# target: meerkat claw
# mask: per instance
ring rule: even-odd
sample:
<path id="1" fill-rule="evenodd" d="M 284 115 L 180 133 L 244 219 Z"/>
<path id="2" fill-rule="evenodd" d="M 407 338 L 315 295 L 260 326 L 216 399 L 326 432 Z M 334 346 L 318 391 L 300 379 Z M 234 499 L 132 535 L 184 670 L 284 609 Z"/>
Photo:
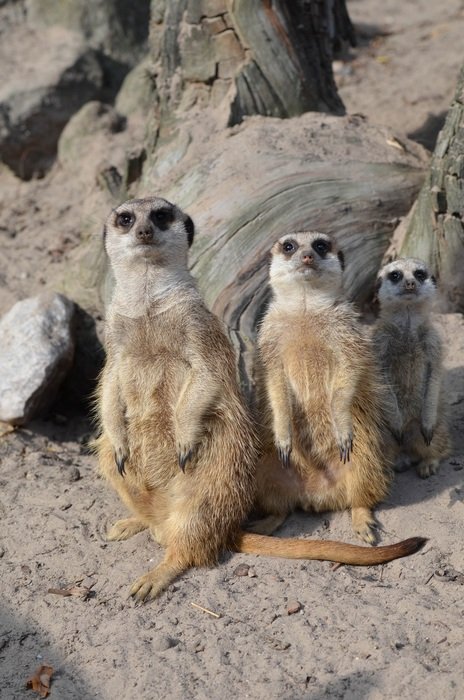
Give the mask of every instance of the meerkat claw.
<path id="1" fill-rule="evenodd" d="M 340 451 L 340 461 L 343 461 L 343 465 L 350 461 L 351 456 L 353 449 L 353 442 L 352 438 L 349 438 L 343 442 L 339 447 Z"/>
<path id="2" fill-rule="evenodd" d="M 183 451 L 178 454 L 178 460 L 179 466 L 182 472 L 185 473 L 185 468 L 188 461 L 192 458 L 193 454 L 193 449 L 191 449 L 187 451 L 188 452 Z"/>
<path id="3" fill-rule="evenodd" d="M 420 429 L 423 437 L 424 441 L 427 446 L 431 446 L 430 445 L 432 441 L 434 432 L 433 429 L 428 429 L 423 426 L 422 425 Z"/>
<path id="4" fill-rule="evenodd" d="M 115 462 L 117 466 L 119 474 L 124 478 L 126 474 L 125 468 L 125 464 L 127 459 L 126 455 L 115 453 L 114 458 L 115 458 Z"/>
<path id="5" fill-rule="evenodd" d="M 279 459 L 284 467 L 284 468 L 288 469 L 290 466 L 290 461 L 291 447 L 287 446 L 283 447 L 279 446 L 277 449 Z"/>

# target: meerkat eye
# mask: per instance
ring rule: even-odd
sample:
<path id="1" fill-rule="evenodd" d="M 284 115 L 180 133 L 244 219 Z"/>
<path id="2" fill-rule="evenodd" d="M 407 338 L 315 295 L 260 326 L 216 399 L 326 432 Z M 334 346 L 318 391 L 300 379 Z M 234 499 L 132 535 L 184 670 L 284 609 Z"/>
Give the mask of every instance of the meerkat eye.
<path id="1" fill-rule="evenodd" d="M 403 276 L 402 272 L 395 270 L 388 274 L 388 278 L 391 282 L 395 284 L 399 282 L 402 278 Z"/>
<path id="2" fill-rule="evenodd" d="M 298 246 L 294 241 L 290 240 L 287 240 L 282 243 L 282 250 L 286 253 L 292 253 L 296 251 L 298 247 Z"/>
<path id="3" fill-rule="evenodd" d="M 314 251 L 318 253 L 323 258 L 331 249 L 331 243 L 324 239 L 317 239 L 312 243 L 312 247 Z"/>
<path id="4" fill-rule="evenodd" d="M 169 209 L 164 208 L 160 209 L 151 211 L 150 216 L 151 221 L 157 226 L 161 227 L 165 227 L 171 222 L 172 218 L 172 213 Z"/>
<path id="5" fill-rule="evenodd" d="M 428 275 L 426 271 L 422 269 L 419 269 L 414 272 L 414 278 L 420 282 L 424 282 L 428 277 Z"/>
<path id="6" fill-rule="evenodd" d="M 134 216 L 131 214 L 127 212 L 121 212 L 123 213 L 118 214 L 116 218 L 116 225 L 123 228 L 128 228 L 133 224 L 134 220 Z"/>

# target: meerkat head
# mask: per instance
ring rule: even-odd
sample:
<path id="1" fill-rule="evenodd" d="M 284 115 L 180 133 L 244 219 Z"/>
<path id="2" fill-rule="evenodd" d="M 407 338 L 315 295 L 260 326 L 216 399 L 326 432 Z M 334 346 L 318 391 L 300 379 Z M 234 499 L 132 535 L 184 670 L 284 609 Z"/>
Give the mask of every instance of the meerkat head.
<path id="1" fill-rule="evenodd" d="M 283 236 L 275 243 L 271 251 L 272 255 L 270 270 L 270 282 L 275 291 L 290 294 L 296 286 L 310 289 L 315 295 L 319 293 L 332 299 L 337 298 L 341 292 L 344 264 L 343 252 L 335 250 L 335 244 L 327 234 L 316 232 L 298 232 Z"/>
<path id="2" fill-rule="evenodd" d="M 194 226 L 191 218 L 173 204 L 159 197 L 129 200 L 117 207 L 110 213 L 104 228 L 105 248 L 113 266 L 123 263 L 140 260 L 156 265 L 166 267 L 186 266 L 188 249 L 193 242 Z"/>
<path id="3" fill-rule="evenodd" d="M 402 258 L 389 263 L 382 268 L 378 276 L 376 290 L 381 309 L 399 308 L 413 305 L 417 309 L 432 302 L 436 294 L 436 280 L 429 272 L 425 263 L 419 259 L 409 258 Z"/>

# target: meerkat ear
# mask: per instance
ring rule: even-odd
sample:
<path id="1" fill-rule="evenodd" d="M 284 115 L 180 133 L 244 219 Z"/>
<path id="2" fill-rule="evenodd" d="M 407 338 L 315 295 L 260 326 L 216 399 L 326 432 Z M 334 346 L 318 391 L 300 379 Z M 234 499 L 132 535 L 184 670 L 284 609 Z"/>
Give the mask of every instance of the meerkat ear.
<path id="1" fill-rule="evenodd" d="M 383 279 L 382 281 L 382 277 L 378 277 L 376 281 L 375 288 L 375 295 L 376 297 L 382 285 Z"/>
<path id="2" fill-rule="evenodd" d="M 430 278 L 434 286 L 437 287 L 437 283 L 436 278 L 434 275 L 431 275 Z"/>
<path id="3" fill-rule="evenodd" d="M 192 219 L 187 215 L 184 224 L 185 222 L 185 227 L 187 231 L 187 237 L 188 245 L 190 248 L 193 242 L 195 230 L 194 224 Z"/>
<path id="4" fill-rule="evenodd" d="M 345 269 L 345 259 L 344 254 L 340 249 L 337 253 L 338 258 L 340 262 L 340 265 L 343 272 Z"/>

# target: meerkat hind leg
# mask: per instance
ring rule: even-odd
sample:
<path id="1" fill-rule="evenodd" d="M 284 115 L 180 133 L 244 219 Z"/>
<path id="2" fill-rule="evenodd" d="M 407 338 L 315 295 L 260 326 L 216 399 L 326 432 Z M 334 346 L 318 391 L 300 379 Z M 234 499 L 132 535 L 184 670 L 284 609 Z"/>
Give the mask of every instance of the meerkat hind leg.
<path id="1" fill-rule="evenodd" d="M 285 521 L 287 517 L 287 514 L 273 515 L 271 514 L 261 519 L 252 521 L 246 524 L 245 530 L 255 534 L 270 535 L 278 529 Z"/>
<path id="2" fill-rule="evenodd" d="M 424 479 L 436 474 L 439 468 L 439 459 L 424 459 L 417 463 L 416 467 L 416 471 L 419 477 Z"/>
<path id="3" fill-rule="evenodd" d="M 126 540 L 144 530 L 149 526 L 141 520 L 135 517 L 129 517 L 129 518 L 118 520 L 108 531 L 106 537 L 107 541 L 117 541 Z"/>
<path id="4" fill-rule="evenodd" d="M 412 460 L 408 455 L 404 454 L 399 454 L 393 466 L 393 470 L 397 473 L 401 473 L 406 471 L 410 468 L 412 464 Z"/>
<path id="5" fill-rule="evenodd" d="M 190 566 L 186 561 L 182 562 L 178 555 L 174 552 L 174 548 L 167 548 L 164 560 L 159 565 L 136 580 L 130 590 L 130 596 L 138 603 L 148 602 L 158 596 L 164 590 L 183 572 Z"/>
<path id="6" fill-rule="evenodd" d="M 369 508 L 361 507 L 353 507 L 351 511 L 353 529 L 360 539 L 368 543 L 373 545 L 377 543 L 378 536 L 377 533 L 377 522 L 372 512 Z"/>

